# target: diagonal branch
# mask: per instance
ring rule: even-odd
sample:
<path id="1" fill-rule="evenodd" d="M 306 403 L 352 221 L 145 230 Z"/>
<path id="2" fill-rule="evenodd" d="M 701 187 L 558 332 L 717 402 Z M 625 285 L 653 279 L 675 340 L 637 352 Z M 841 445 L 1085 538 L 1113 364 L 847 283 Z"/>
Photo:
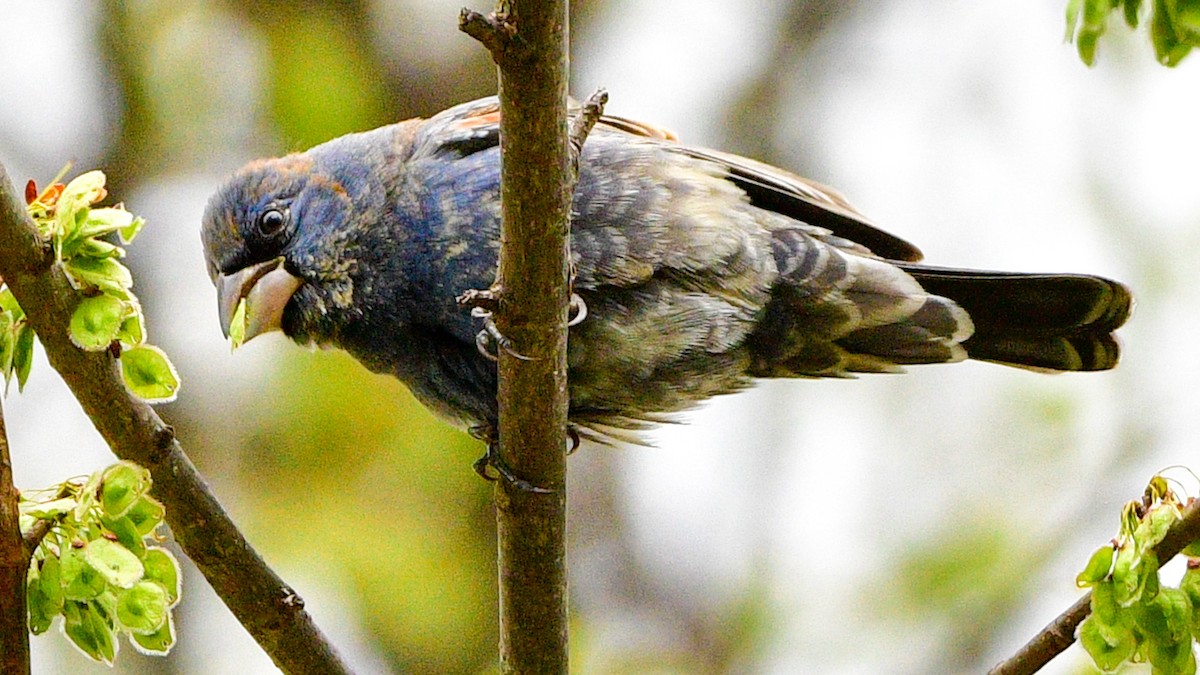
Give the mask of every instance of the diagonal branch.
<path id="1" fill-rule="evenodd" d="M 1076 629 L 1090 613 L 1090 591 L 1052 621 L 1008 659 L 998 664 L 989 671 L 989 675 L 1032 675 L 1075 642 Z M 1170 528 L 1167 535 L 1155 548 L 1160 567 L 1173 558 L 1192 542 L 1200 540 L 1200 499 L 1192 498 L 1183 512 L 1183 517 Z"/>
<path id="2" fill-rule="evenodd" d="M 13 482 L 12 468 L 2 404 L 0 406 L 0 672 L 17 674 L 30 672 L 29 636 L 26 620 L 26 582 L 29 560 L 20 530 L 18 498 L 19 494 Z"/>
<path id="3" fill-rule="evenodd" d="M 283 671 L 289 673 L 350 673 L 303 608 L 303 601 L 268 567 L 233 524 L 182 449 L 173 432 L 146 403 L 127 393 L 116 360 L 107 352 L 85 352 L 75 347 L 68 338 L 67 326 L 78 297 L 61 269 L 49 264 L 45 246 L 4 168 L 0 165 L 0 272 L 34 327 L 52 366 L 58 371 L 114 454 L 148 468 L 154 477 L 153 493 L 166 507 L 166 518 L 178 542 L 245 628 Z"/>

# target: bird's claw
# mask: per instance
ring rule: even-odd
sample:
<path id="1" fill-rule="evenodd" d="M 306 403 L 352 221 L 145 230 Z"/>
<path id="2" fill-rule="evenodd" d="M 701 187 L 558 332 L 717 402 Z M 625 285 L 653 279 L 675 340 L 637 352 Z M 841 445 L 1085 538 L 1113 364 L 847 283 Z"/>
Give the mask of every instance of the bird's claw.
<path id="1" fill-rule="evenodd" d="M 481 307 L 474 307 L 471 312 L 472 316 L 483 319 L 483 329 L 476 334 L 476 347 L 480 354 L 489 360 L 498 361 L 498 354 L 492 347 L 503 351 L 520 360 L 529 361 L 533 359 L 516 351 L 511 340 L 501 333 L 495 324 L 490 311 Z"/>
<path id="2" fill-rule="evenodd" d="M 581 323 L 585 320 L 588 314 L 588 308 L 586 303 L 581 296 L 576 293 L 572 293 L 570 297 L 567 326 L 572 327 Z"/>
<path id="3" fill-rule="evenodd" d="M 568 425 L 567 430 L 568 439 L 570 443 L 570 445 L 566 452 L 568 456 L 572 455 L 581 445 L 581 436 L 577 429 L 572 425 Z"/>
<path id="4" fill-rule="evenodd" d="M 507 483 L 524 492 L 540 494 L 551 494 L 553 490 L 540 487 L 518 476 L 507 465 L 500 456 L 498 450 L 498 443 L 489 441 L 485 454 L 475 461 L 472 466 L 475 472 L 487 481 L 494 481 L 498 478 L 489 473 L 489 468 L 494 469 L 499 478 L 504 479 Z"/>

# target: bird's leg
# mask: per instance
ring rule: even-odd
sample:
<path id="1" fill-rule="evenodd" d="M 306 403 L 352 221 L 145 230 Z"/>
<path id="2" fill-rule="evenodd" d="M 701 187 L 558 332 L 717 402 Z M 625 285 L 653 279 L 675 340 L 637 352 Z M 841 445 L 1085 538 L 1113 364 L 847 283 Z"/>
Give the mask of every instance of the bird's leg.
<path id="1" fill-rule="evenodd" d="M 586 319 L 588 312 L 588 308 L 586 302 L 575 292 L 576 266 L 573 256 L 569 262 L 569 270 L 568 291 L 570 295 L 568 313 L 568 328 L 579 324 Z"/>
<path id="2" fill-rule="evenodd" d="M 517 476 L 502 458 L 499 452 L 499 439 L 497 431 L 494 425 L 487 424 L 474 427 L 470 430 L 472 436 L 485 442 L 486 448 L 484 455 L 475 461 L 472 466 L 475 472 L 484 479 L 490 481 L 494 481 L 498 478 L 489 473 L 489 468 L 494 470 L 498 476 L 514 487 L 525 492 L 544 494 L 552 493 L 552 490 L 537 486 L 531 482 Z"/>
<path id="3" fill-rule="evenodd" d="M 568 423 L 567 432 L 568 440 L 570 444 L 566 452 L 568 456 L 572 455 L 581 445 L 581 437 L 577 428 L 572 424 Z"/>

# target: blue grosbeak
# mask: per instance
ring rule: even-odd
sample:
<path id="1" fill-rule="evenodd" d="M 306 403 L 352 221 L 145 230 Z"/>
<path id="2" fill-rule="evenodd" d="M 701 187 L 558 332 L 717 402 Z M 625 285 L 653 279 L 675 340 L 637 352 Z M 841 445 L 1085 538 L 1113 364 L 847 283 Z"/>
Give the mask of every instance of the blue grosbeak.
<path id="1" fill-rule="evenodd" d="M 569 331 L 570 419 L 575 428 L 603 435 L 640 427 L 715 395 L 741 390 L 761 377 L 817 377 L 900 370 L 900 366 L 977 359 L 1047 371 L 1104 370 L 1116 365 L 1119 349 L 1112 333 L 1128 317 L 1132 297 L 1121 283 L 1088 275 L 985 272 L 922 265 L 917 248 L 877 228 L 835 191 L 782 170 L 741 157 L 680 144 L 670 133 L 622 118 L 604 117 L 586 141 L 573 203 L 572 246 L 575 290 L 588 308 L 587 318 Z M 496 99 L 482 99 L 434 115 L 335 139 L 302 153 L 252 162 L 229 179 L 208 204 L 202 231 L 209 272 L 218 290 L 222 326 L 227 335 L 238 302 L 246 300 L 246 338 L 278 328 L 295 341 L 343 348 L 373 371 L 396 375 L 432 410 L 465 427 L 488 427 L 496 422 L 496 368 L 475 345 L 481 322 L 455 303 L 460 292 L 490 286 L 496 269 L 500 210 L 498 116 Z"/>

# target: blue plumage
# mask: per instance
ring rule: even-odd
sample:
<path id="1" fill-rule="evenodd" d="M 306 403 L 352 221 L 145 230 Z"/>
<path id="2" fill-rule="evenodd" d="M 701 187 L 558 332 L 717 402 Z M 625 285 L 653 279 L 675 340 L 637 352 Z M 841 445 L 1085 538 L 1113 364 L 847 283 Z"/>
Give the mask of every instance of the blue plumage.
<path id="1" fill-rule="evenodd" d="M 958 361 L 968 357 L 1045 370 L 1099 370 L 1115 366 L 1119 350 L 1111 332 L 1129 315 L 1131 296 L 1122 284 L 1093 276 L 977 272 L 923 266 L 917 248 L 878 229 L 832 190 L 752 160 L 681 145 L 667 133 L 633 121 L 604 117 L 585 144 L 573 205 L 572 240 L 575 290 L 588 306 L 588 318 L 571 330 L 569 345 L 571 421 L 598 431 L 633 428 L 716 395 L 745 388 L 757 377 L 810 377 L 896 371 L 901 365 Z M 433 409 L 465 427 L 495 423 L 495 367 L 475 349 L 479 323 L 454 300 L 464 290 L 490 286 L 498 256 L 499 198 L 498 110 L 493 99 L 456 106 L 428 120 L 414 120 L 334 140 L 303 153 L 253 162 L 233 176 L 210 201 L 202 230 L 210 274 L 218 287 L 224 327 L 244 297 L 252 334 L 278 328 L 295 340 L 344 348 L 372 370 L 396 375 Z"/>

